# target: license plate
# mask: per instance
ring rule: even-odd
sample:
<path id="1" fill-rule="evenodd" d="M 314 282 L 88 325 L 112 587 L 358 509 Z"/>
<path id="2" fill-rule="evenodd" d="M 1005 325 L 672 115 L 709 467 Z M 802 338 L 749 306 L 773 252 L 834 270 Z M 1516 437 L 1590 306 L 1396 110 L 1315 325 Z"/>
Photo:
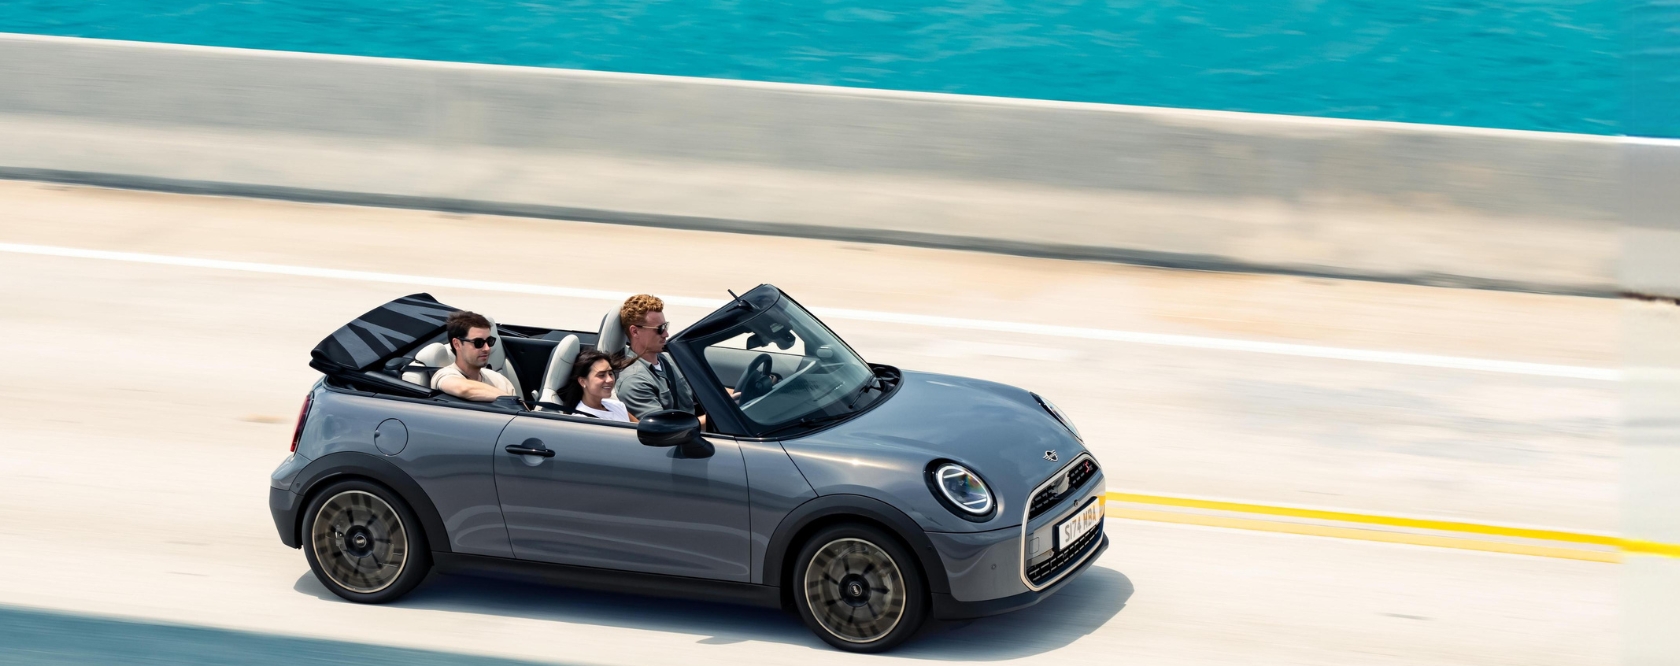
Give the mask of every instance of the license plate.
<path id="1" fill-rule="evenodd" d="M 1103 516 L 1103 502 L 1099 498 L 1089 503 L 1075 515 L 1057 526 L 1057 550 L 1062 550 L 1099 525 Z"/>

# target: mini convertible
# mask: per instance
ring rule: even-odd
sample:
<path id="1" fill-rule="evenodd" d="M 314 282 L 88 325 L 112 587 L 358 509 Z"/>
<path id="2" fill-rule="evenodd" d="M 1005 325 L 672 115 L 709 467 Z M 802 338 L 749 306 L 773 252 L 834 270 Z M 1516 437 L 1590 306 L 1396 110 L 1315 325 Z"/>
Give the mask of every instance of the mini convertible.
<path id="1" fill-rule="evenodd" d="M 844 651 L 886 651 L 915 634 L 928 618 L 959 619 L 1003 613 L 1035 604 L 1069 583 L 1105 550 L 1103 473 L 1072 423 L 1047 399 L 1007 385 L 867 363 L 810 312 L 772 285 L 760 285 L 670 338 L 665 356 L 690 380 L 706 424 L 687 411 L 653 412 L 634 425 L 567 414 L 555 397 L 580 349 L 624 350 L 625 336 L 614 308 L 595 332 L 497 324 L 491 366 L 516 384 L 519 393 L 488 404 L 464 401 L 429 388 L 429 374 L 452 361 L 442 323 L 454 309 L 423 293 L 396 299 L 343 326 L 315 347 L 310 365 L 325 374 L 304 400 L 287 458 L 271 476 L 270 506 L 282 543 L 301 550 L 321 584 L 344 599 L 366 603 L 390 602 L 417 587 L 432 568 L 537 578 L 567 586 L 770 606 L 796 613 L 822 640 Z"/>

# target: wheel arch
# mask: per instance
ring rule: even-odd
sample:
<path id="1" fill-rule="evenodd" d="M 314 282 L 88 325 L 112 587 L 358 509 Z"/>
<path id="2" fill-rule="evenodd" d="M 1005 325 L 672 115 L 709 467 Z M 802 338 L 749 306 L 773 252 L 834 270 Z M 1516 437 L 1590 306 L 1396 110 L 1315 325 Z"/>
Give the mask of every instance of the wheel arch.
<path id="1" fill-rule="evenodd" d="M 450 552 L 448 533 L 438 511 L 425 492 L 409 475 L 390 461 L 380 457 L 358 452 L 339 452 L 324 456 L 312 462 L 301 471 L 294 485 L 300 489 L 298 509 L 292 521 L 291 534 L 299 545 L 303 542 L 302 527 L 309 505 L 320 492 L 335 482 L 356 479 L 368 481 L 383 486 L 405 502 L 418 518 L 427 549 L 436 552 Z"/>
<path id="2" fill-rule="evenodd" d="M 841 494 L 817 497 L 797 507 L 786 516 L 773 533 L 766 551 L 763 581 L 781 587 L 784 607 L 791 608 L 793 585 L 789 580 L 794 570 L 791 561 L 805 542 L 818 531 L 834 524 L 853 522 L 868 524 L 883 530 L 895 537 L 913 554 L 931 593 L 949 594 L 949 584 L 941 557 L 923 529 L 902 511 L 880 500 L 860 495 Z"/>

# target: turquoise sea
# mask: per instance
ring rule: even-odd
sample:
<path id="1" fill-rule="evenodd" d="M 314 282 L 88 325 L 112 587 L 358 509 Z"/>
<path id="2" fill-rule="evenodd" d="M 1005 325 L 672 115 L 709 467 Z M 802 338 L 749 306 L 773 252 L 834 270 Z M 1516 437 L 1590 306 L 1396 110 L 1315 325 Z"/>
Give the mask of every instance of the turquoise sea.
<path id="1" fill-rule="evenodd" d="M 1602 134 L 1680 135 L 1675 57 L 1680 38 L 1680 0 L 1280 0 L 1269 2 L 1229 0 L 379 0 L 0 0 L 0 31 L 330 53 L 807 83 L 939 92 Z M 1646 74 L 1636 86 L 1629 72 Z"/>

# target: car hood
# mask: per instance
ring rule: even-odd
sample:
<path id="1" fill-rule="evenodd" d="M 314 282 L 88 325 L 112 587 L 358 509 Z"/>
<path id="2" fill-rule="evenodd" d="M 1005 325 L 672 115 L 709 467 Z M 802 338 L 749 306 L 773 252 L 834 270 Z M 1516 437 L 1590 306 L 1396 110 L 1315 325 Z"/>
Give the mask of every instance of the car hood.
<path id="1" fill-rule="evenodd" d="M 935 528 L 962 531 L 1019 525 L 1027 493 L 1086 450 L 1082 444 L 1025 390 L 997 383 L 960 377 L 905 371 L 900 386 L 887 399 L 860 416 L 839 425 L 799 439 L 784 441 L 784 446 L 818 494 L 888 492 L 925 515 L 916 517 Z M 923 475 L 929 461 L 946 458 L 966 465 L 982 477 L 1001 504 L 996 516 L 980 524 L 954 517 L 933 500 Z M 1056 461 L 1047 460 L 1046 451 L 1056 451 Z"/>

